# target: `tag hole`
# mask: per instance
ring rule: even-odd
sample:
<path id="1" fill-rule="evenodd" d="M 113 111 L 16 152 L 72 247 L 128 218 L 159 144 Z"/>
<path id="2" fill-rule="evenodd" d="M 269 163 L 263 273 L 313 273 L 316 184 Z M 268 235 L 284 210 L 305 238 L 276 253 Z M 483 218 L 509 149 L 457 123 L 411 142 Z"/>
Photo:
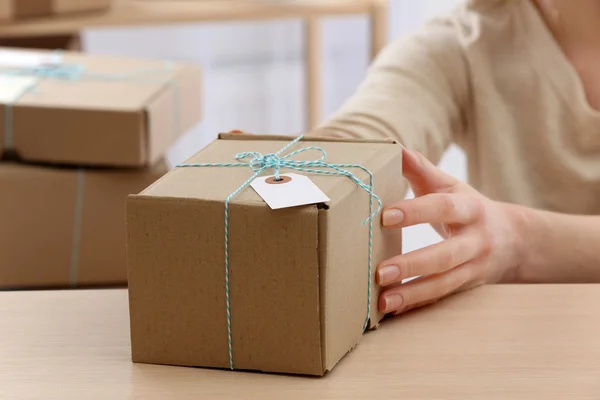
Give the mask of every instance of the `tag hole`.
<path id="1" fill-rule="evenodd" d="M 284 184 L 291 181 L 292 179 L 291 177 L 283 175 L 278 179 L 277 180 L 275 176 L 266 179 L 265 182 L 268 184 Z"/>
<path id="2" fill-rule="evenodd" d="M 328 210 L 331 207 L 325 203 L 318 203 L 317 206 L 318 209 Z"/>

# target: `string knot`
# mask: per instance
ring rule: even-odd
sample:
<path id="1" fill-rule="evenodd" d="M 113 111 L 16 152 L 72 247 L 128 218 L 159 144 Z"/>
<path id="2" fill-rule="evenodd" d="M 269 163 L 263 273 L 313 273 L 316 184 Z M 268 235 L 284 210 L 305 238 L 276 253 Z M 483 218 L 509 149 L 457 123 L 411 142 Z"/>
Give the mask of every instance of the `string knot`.
<path id="1" fill-rule="evenodd" d="M 276 155 L 271 153 L 266 155 L 262 157 L 262 163 L 265 167 L 270 168 L 280 168 L 283 164 L 283 160 L 279 157 Z"/>
<path id="2" fill-rule="evenodd" d="M 266 155 L 256 152 L 245 152 L 243 153 L 239 153 L 235 158 L 239 161 L 244 161 L 249 158 L 251 159 L 247 162 L 250 168 L 255 172 L 261 172 L 267 169 L 273 169 L 277 180 L 280 178 L 280 169 L 287 166 L 285 158 L 281 157 L 274 153 L 264 154 Z"/>

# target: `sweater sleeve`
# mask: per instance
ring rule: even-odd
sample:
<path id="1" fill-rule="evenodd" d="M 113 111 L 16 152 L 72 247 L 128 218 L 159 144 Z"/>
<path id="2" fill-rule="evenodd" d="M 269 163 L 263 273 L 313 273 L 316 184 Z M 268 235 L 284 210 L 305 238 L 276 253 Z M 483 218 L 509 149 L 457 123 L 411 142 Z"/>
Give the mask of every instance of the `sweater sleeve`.
<path id="1" fill-rule="evenodd" d="M 469 98 L 469 81 L 464 51 L 452 19 L 433 19 L 415 33 L 392 42 L 379 55 L 369 70 L 366 78 L 352 97 L 343 105 L 339 111 L 317 129 L 340 136 L 373 139 L 393 138 L 408 148 L 422 153 L 436 164 L 450 143 L 465 131 L 464 117 Z"/>

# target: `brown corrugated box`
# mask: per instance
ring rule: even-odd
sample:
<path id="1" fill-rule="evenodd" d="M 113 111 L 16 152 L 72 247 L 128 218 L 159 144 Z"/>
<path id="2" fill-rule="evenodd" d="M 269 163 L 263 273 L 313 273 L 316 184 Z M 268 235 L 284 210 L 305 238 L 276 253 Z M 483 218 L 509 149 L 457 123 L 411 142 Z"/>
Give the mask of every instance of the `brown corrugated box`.
<path id="1" fill-rule="evenodd" d="M 109 8 L 112 0 L 0 0 L 0 21 L 24 19 L 66 14 L 103 10 Z"/>
<path id="2" fill-rule="evenodd" d="M 367 313 L 369 228 L 361 223 L 369 214 L 369 194 L 347 177 L 309 174 L 310 179 L 332 200 L 327 206 L 316 205 L 273 210 L 249 187 L 234 197 L 230 205 L 229 229 L 232 353 L 234 369 L 298 374 L 321 375 L 332 368 L 360 341 Z M 175 169 L 140 194 L 128 197 L 128 260 L 132 354 L 133 362 L 225 368 L 230 368 L 225 292 L 224 200 L 254 173 L 249 168 L 195 167 Z M 290 150 L 316 145 L 327 151 L 327 162 L 361 164 L 374 174 L 375 193 L 387 204 L 402 198 L 401 150 L 399 145 L 377 142 L 306 138 Z M 221 135 L 219 139 L 190 159 L 188 163 L 214 163 L 233 162 L 237 153 L 249 151 L 265 154 L 278 151 L 292 139 L 288 137 L 237 135 Z M 373 274 L 376 264 L 401 251 L 401 230 L 384 232 L 376 218 L 373 236 Z M 373 283 L 370 327 L 375 327 L 383 316 L 377 311 L 378 288 Z M 368 183 L 365 171 L 351 169 L 361 179 Z M 310 159 L 310 153 L 299 154 L 297 159 Z"/>
<path id="3" fill-rule="evenodd" d="M 180 135 L 195 125 L 200 120 L 200 71 L 198 66 L 153 60 L 146 60 L 74 53 L 63 53 L 63 63 L 59 68 L 66 71 L 66 75 L 73 74 L 78 68 L 84 71 L 80 77 L 72 80 L 55 77 L 40 78 L 32 88 L 26 91 L 9 105 L 0 105 L 0 153 L 13 149 L 24 161 L 64 164 L 125 167 L 140 167 L 153 165 L 161 159 Z M 3 83 L 9 85 L 32 77 L 16 77 L 4 69 Z"/>
<path id="4" fill-rule="evenodd" d="M 0 47 L 8 48 L 27 49 L 41 49 L 52 50 L 61 49 L 71 51 L 83 51 L 80 35 L 46 35 L 48 36 L 16 37 L 0 37 Z"/>
<path id="5" fill-rule="evenodd" d="M 125 203 L 127 195 L 139 192 L 167 172 L 167 166 L 161 164 L 151 169 L 133 170 L 83 170 L 60 168 L 47 168 L 0 162 L 0 289 L 8 289 L 126 284 L 126 248 Z"/>

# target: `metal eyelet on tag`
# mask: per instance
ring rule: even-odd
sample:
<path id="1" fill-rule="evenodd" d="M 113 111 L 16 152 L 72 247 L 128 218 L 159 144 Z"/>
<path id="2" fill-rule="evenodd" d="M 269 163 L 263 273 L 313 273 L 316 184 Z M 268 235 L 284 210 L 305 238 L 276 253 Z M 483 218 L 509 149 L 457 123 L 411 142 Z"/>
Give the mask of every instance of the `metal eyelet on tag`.
<path id="1" fill-rule="evenodd" d="M 281 175 L 278 181 L 275 176 L 271 177 L 266 179 L 265 182 L 269 184 L 283 184 L 291 181 L 293 179 L 290 177 L 285 175 Z"/>

